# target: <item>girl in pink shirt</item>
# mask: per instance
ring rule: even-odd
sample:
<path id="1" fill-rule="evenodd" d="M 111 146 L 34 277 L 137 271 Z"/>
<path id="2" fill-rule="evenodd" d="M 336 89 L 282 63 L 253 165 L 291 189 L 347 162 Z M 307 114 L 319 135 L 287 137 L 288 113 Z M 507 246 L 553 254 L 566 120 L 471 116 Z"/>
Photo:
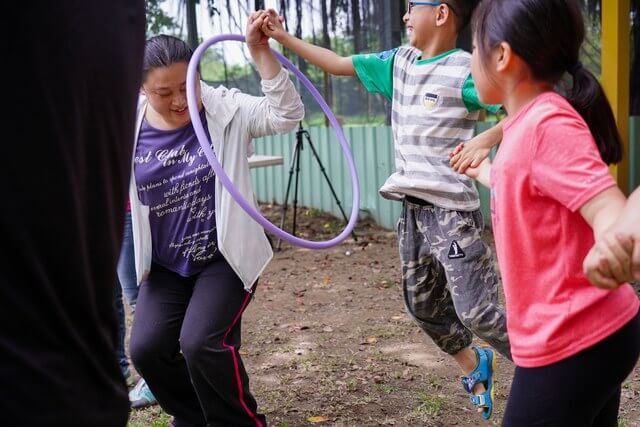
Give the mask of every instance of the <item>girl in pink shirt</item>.
<path id="1" fill-rule="evenodd" d="M 612 290 L 593 287 L 584 274 L 582 264 L 594 241 L 615 223 L 624 206 L 625 198 L 608 171 L 607 165 L 621 160 L 622 150 L 612 111 L 596 78 L 579 63 L 579 52 L 584 36 L 584 26 L 578 0 L 485 0 L 479 5 L 474 21 L 474 46 L 472 72 L 482 103 L 503 104 L 509 115 L 503 126 L 503 141 L 492 167 L 486 159 L 479 167 L 467 169 L 466 173 L 491 188 L 492 221 L 506 298 L 508 330 L 516 369 L 503 426 L 616 426 L 621 384 L 636 364 L 640 350 L 640 304 L 633 288 L 625 283 Z M 572 77 L 573 85 L 566 99 L 552 89 L 567 71 Z"/>

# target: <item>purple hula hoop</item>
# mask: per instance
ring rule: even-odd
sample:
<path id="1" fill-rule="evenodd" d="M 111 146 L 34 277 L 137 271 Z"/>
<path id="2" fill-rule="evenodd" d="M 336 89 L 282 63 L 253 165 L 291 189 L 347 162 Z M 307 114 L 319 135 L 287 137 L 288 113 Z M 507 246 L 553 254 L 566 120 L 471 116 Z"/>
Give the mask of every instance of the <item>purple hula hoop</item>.
<path id="1" fill-rule="evenodd" d="M 359 209 L 359 183 L 355 164 L 349 146 L 342 129 L 330 108 L 315 87 L 304 74 L 286 58 L 275 50 L 271 50 L 278 60 L 301 81 L 314 97 L 328 118 L 337 135 L 350 170 L 352 182 L 352 209 L 350 218 L 344 230 L 336 237 L 327 241 L 311 241 L 299 238 L 277 227 L 269 221 L 259 212 L 238 192 L 218 161 L 208 140 L 199 116 L 195 89 L 197 73 L 197 68 L 202 56 L 208 47 L 221 41 L 245 41 L 244 36 L 229 34 L 213 37 L 202 43 L 195 51 L 188 67 L 186 87 L 189 112 L 194 129 L 204 153 L 221 183 L 227 190 L 236 202 L 256 221 L 266 230 L 271 232 L 280 238 L 298 246 L 313 249 L 325 249 L 339 244 L 350 235 L 357 221 Z"/>

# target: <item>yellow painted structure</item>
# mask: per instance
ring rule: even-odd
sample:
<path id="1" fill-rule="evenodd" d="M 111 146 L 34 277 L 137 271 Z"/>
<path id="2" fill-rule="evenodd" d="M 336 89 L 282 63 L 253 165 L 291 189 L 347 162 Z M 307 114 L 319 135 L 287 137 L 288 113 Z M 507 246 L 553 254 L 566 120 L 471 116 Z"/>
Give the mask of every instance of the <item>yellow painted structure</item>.
<path id="1" fill-rule="evenodd" d="M 625 157 L 621 163 L 611 169 L 621 189 L 627 194 L 629 193 L 629 132 L 630 74 L 630 0 L 602 0 L 602 45 L 601 52 L 602 76 L 602 83 L 614 113 L 620 134 L 623 140 Z"/>

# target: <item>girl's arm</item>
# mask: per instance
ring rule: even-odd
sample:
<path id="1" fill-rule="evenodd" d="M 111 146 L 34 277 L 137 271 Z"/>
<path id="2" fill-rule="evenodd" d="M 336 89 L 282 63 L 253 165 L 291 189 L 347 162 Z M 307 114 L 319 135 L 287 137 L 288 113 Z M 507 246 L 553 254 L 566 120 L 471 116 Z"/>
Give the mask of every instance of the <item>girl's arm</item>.
<path id="1" fill-rule="evenodd" d="M 488 158 L 484 158 L 481 162 L 477 167 L 471 167 L 466 168 L 464 173 L 471 178 L 476 180 L 484 186 L 490 189 L 490 183 L 491 163 Z"/>
<path id="2" fill-rule="evenodd" d="M 591 273 L 594 285 L 609 289 L 614 289 L 630 275 L 630 269 L 631 255 L 628 246 L 625 242 L 617 242 L 616 237 L 611 235 L 610 230 L 613 230 L 625 206 L 625 197 L 618 187 L 614 186 L 598 194 L 580 208 L 580 213 L 593 230 L 597 251 L 606 258 L 598 261 L 598 271 Z"/>
<path id="3" fill-rule="evenodd" d="M 328 49 L 308 43 L 286 32 L 276 11 L 272 9 L 267 10 L 269 18 L 261 28 L 265 35 L 272 38 L 301 57 L 325 71 L 333 75 L 346 76 L 355 76 L 356 72 L 350 57 L 343 57 Z"/>
<path id="4" fill-rule="evenodd" d="M 619 216 L 615 220 L 612 226 L 598 237 L 596 234 L 596 243 L 585 259 L 583 265 L 585 274 L 594 285 L 602 288 L 613 289 L 617 287 L 619 283 L 640 279 L 640 189 L 636 189 L 631 195 Z M 614 197 L 619 198 L 619 194 Z"/>

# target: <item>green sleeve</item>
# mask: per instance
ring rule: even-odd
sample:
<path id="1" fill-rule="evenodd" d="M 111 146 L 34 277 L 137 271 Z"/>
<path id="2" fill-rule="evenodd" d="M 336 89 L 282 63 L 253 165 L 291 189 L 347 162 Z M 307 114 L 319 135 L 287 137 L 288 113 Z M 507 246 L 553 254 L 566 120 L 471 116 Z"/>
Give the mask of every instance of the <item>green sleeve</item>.
<path id="1" fill-rule="evenodd" d="M 393 68 L 394 60 L 397 49 L 390 50 L 375 54 L 365 54 L 353 55 L 351 58 L 358 77 L 366 89 L 372 93 L 379 93 L 386 97 L 388 100 L 392 100 L 393 86 Z"/>
<path id="2" fill-rule="evenodd" d="M 485 104 L 480 101 L 479 96 L 476 90 L 474 82 L 470 73 L 463 86 L 462 91 L 462 97 L 465 104 L 469 112 L 472 112 L 483 109 L 487 110 L 493 113 L 497 113 L 501 109 L 501 105 L 491 105 Z"/>

